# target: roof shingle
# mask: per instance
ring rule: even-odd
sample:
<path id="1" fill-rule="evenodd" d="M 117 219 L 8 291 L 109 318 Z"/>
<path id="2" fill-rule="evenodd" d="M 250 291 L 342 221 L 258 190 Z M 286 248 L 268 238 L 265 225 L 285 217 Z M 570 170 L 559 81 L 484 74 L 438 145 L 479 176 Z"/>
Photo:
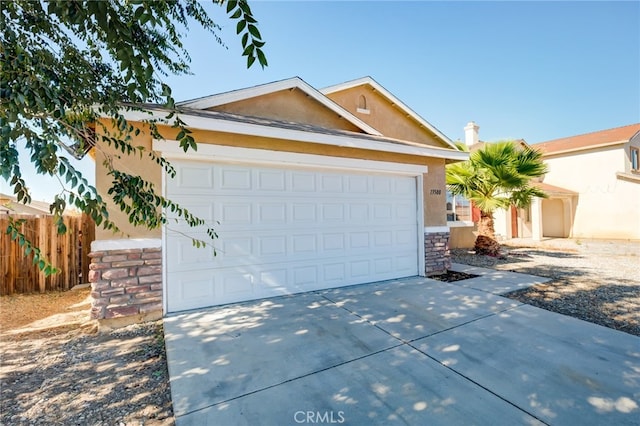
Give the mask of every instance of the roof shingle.
<path id="1" fill-rule="evenodd" d="M 609 129 L 568 137 L 553 140 L 533 145 L 533 147 L 542 151 L 543 155 L 547 155 L 580 150 L 620 143 L 624 143 L 631 139 L 634 135 L 640 131 L 640 123 Z"/>

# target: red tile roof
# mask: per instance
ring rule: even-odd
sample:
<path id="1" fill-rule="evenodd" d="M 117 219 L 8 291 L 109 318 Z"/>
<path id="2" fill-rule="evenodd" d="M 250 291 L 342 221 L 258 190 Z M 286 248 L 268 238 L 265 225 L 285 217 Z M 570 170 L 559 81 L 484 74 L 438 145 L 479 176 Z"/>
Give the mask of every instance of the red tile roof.
<path id="1" fill-rule="evenodd" d="M 532 145 L 532 147 L 541 150 L 544 155 L 556 154 L 563 152 L 574 151 L 626 142 L 632 138 L 636 133 L 640 131 L 640 123 L 594 132 L 580 135 L 562 138 Z"/>

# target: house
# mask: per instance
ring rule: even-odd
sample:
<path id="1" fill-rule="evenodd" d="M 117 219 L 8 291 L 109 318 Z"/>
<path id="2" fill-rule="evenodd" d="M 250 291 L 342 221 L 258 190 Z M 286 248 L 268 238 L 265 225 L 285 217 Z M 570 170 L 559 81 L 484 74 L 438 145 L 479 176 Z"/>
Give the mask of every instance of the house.
<path id="1" fill-rule="evenodd" d="M 46 202 L 32 200 L 30 204 L 25 204 L 18 202 L 16 197 L 11 195 L 0 193 L 0 215 L 50 215 L 50 204 Z"/>
<path id="2" fill-rule="evenodd" d="M 640 166 L 639 162 L 640 142 L 640 123 L 539 143 L 532 146 L 542 151 L 544 160 L 549 169 L 541 185 L 548 185 L 549 199 L 545 199 L 533 206 L 532 215 L 541 215 L 541 226 L 534 228 L 531 233 L 534 238 L 549 237 L 560 237 L 640 240 Z M 557 194 L 559 188 L 563 188 L 564 194 Z"/>
<path id="3" fill-rule="evenodd" d="M 546 199 L 534 199 L 532 205 L 526 209 L 498 210 L 494 215 L 495 234 L 499 239 L 530 238 L 537 240 L 544 238 L 587 238 L 640 240 L 640 168 L 639 163 L 640 141 L 640 123 L 529 145 L 535 149 L 539 149 L 548 168 L 548 172 L 541 181 L 533 183 L 549 195 Z M 467 222 L 461 237 L 455 223 L 449 223 L 452 231 L 452 247 L 470 247 L 471 224 Z M 465 139 L 471 150 L 483 145 L 477 138 L 478 125 L 469 122 Z M 520 145 L 528 146 L 524 140 L 519 140 Z"/>
<path id="4" fill-rule="evenodd" d="M 206 220 L 219 236 L 210 248 L 194 248 L 191 237 L 203 238 L 203 229 L 187 227 L 183 221 L 171 221 L 162 229 L 149 230 L 130 226 L 125 216 L 116 209 L 111 209 L 111 218 L 122 228 L 122 236 L 98 229 L 92 248 L 93 318 L 108 320 L 123 317 L 149 318 L 178 311 L 294 293 L 418 275 L 424 276 L 444 272 L 449 264 L 447 243 L 449 235 L 446 219 L 445 163 L 467 160 L 468 154 L 458 151 L 451 140 L 371 78 L 367 77 L 318 90 L 298 77 L 182 102 L 180 118 L 187 124 L 198 143 L 197 151 L 184 152 L 176 141 L 176 128 L 159 126 L 165 140 L 154 140 L 141 119 L 166 116 L 159 106 L 148 106 L 152 115 L 128 111 L 127 119 L 143 130 L 132 141 L 170 160 L 177 174 L 171 179 L 152 159 L 120 156 L 109 146 L 96 146 L 96 188 L 105 195 L 110 182 L 103 160 L 108 158 L 117 168 L 135 172 L 154 184 L 164 195 Z"/>

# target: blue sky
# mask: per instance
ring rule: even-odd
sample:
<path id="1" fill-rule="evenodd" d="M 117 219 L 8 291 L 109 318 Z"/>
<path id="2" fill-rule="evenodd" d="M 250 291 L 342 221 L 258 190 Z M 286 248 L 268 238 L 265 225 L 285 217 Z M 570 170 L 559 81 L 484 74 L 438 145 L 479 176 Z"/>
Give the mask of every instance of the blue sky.
<path id="1" fill-rule="evenodd" d="M 252 1 L 251 6 L 266 44 L 264 49 L 270 65 L 263 70 L 255 66 L 247 71 L 233 22 L 229 21 L 219 7 L 209 7 L 213 16 L 223 27 L 222 36 L 229 48 L 221 48 L 211 36 L 194 26 L 187 36 L 185 44 L 191 55 L 193 75 L 167 78 L 175 97 L 183 100 L 298 76 L 316 89 L 369 75 L 451 139 L 463 138 L 463 126 L 473 119 L 480 127 L 480 139 L 488 141 L 510 138 L 521 138 L 533 143 L 640 122 L 640 1 L 596 2 L 504 1 L 500 2 L 368 1 Z M 48 199 L 47 182 L 30 180 L 35 199 Z M 87 158 L 82 168 L 90 175 L 94 165 Z M 8 192 L 8 185 L 0 180 L 0 192 Z"/>
<path id="2" fill-rule="evenodd" d="M 319 88 L 369 75 L 452 139 L 463 138 L 463 126 L 472 119 L 479 125 L 481 138 L 489 141 L 507 138 L 522 138 L 532 143 L 640 122 L 640 2 L 530 2 L 508 1 L 497 2 L 365 1 L 352 2 L 322 1 L 253 1 L 251 5 L 266 43 L 265 49 L 270 65 L 266 68 L 244 69 L 244 58 L 239 58 L 240 42 L 234 35 L 234 26 L 227 21 L 222 34 L 230 48 L 226 51 L 204 37 L 201 31 L 192 31 L 186 44 L 192 53 L 192 76 L 171 79 L 175 95 L 182 100 L 296 76 Z"/>

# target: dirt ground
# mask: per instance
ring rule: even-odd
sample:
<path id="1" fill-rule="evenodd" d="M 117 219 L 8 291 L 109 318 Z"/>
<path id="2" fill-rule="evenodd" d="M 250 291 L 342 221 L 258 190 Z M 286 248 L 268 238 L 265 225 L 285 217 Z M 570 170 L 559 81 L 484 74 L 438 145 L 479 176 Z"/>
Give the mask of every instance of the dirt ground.
<path id="1" fill-rule="evenodd" d="M 0 425 L 173 425 L 174 423 L 163 337 L 162 321 L 130 326 L 107 333 L 97 333 L 96 324 L 89 320 L 89 288 L 64 292 L 0 297 Z"/>
<path id="2" fill-rule="evenodd" d="M 0 297 L 0 335 L 9 332 L 13 334 L 47 328 L 88 322 L 89 318 L 90 301 L 89 294 L 90 290 L 88 285 L 65 292 L 52 292 L 41 294 L 30 294 L 26 295 L 20 294 Z"/>

